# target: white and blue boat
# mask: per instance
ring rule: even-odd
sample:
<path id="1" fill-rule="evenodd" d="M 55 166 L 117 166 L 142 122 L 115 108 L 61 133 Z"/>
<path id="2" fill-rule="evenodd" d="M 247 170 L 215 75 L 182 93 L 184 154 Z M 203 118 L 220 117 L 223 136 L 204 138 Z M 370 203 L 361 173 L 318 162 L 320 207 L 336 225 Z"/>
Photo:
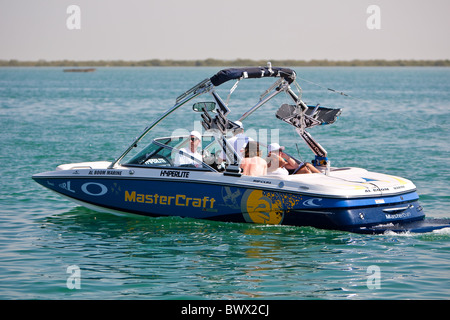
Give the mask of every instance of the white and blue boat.
<path id="1" fill-rule="evenodd" d="M 426 232 L 450 226 L 449 219 L 426 219 L 414 183 L 404 178 L 353 167 L 331 167 L 326 151 L 309 133 L 306 129 L 319 125 L 333 124 L 341 113 L 341 109 L 336 109 L 306 105 L 295 90 L 297 85 L 295 71 L 287 68 L 274 68 L 269 63 L 267 67 L 235 68 L 221 70 L 210 78 L 205 79 L 178 97 L 174 105 L 155 121 L 113 162 L 105 161 L 64 164 L 59 166 L 53 171 L 36 174 L 31 177 L 41 185 L 81 205 L 98 211 L 135 214 L 153 217 L 160 216 L 174 216 L 230 222 L 244 222 L 262 224 L 279 224 L 341 230 L 360 233 L 382 233 L 388 230 L 396 232 Z M 277 175 L 271 173 L 259 176 L 243 175 L 240 169 L 241 153 L 233 148 L 229 138 L 240 123 L 280 93 L 285 93 L 292 102 L 280 106 L 274 116 L 293 128 L 316 156 L 312 163 L 321 173 Z M 203 128 L 201 136 L 202 146 L 202 157 L 193 157 L 185 151 L 190 142 L 190 134 L 155 138 L 141 150 L 136 147 L 158 124 L 177 110 L 188 112 L 197 112 Z M 228 119 L 231 109 L 218 93 L 217 87 L 228 81 L 237 81 L 229 93 L 234 91 L 241 80 L 274 77 L 275 83 L 262 93 L 255 105 L 234 121 Z M 199 101 L 199 96 L 210 95 L 209 102 Z M 188 163 L 181 163 L 175 159 L 182 157 L 189 159 Z M 301 160 L 289 155 L 300 165 Z"/>

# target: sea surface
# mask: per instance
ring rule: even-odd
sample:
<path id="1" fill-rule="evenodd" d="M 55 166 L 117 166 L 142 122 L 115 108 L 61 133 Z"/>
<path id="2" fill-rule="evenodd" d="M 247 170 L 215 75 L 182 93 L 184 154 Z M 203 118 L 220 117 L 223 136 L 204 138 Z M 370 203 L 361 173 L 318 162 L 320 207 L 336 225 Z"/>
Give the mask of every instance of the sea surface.
<path id="1" fill-rule="evenodd" d="M 0 299 L 343 299 L 450 299 L 450 233 L 448 229 L 422 234 L 399 234 L 365 235 L 303 227 L 258 225 L 215 222 L 182 218 L 150 218 L 99 213 L 74 204 L 43 188 L 31 179 L 32 174 L 51 170 L 63 163 L 115 159 L 152 121 L 175 103 L 176 97 L 202 80 L 215 74 L 221 68 L 104 68 L 88 73 L 66 73 L 60 68 L 0 68 L 0 177 Z M 308 67 L 296 69 L 303 100 L 310 104 L 343 108 L 342 116 L 332 125 L 314 128 L 309 131 L 328 152 L 333 166 L 355 166 L 408 178 L 416 184 L 421 203 L 428 217 L 450 218 L 450 68 L 395 68 Z M 262 127 L 276 133 L 289 152 L 297 154 L 296 142 L 303 160 L 312 160 L 312 154 L 291 127 L 276 119 L 274 114 L 281 103 L 289 102 L 283 96 L 277 101 L 269 103 L 245 121 L 246 128 L 260 135 Z M 231 120 L 235 120 L 255 103 L 264 89 L 257 80 L 248 80 L 248 87 L 242 82 L 230 98 Z M 178 128 L 191 130 L 199 119 L 187 106 L 184 112 L 176 113 L 155 129 L 156 136 L 169 134 Z M 232 83 L 219 91 L 225 101 Z M 267 87 L 272 81 L 262 79 Z M 334 93 L 327 87 L 346 94 Z"/>

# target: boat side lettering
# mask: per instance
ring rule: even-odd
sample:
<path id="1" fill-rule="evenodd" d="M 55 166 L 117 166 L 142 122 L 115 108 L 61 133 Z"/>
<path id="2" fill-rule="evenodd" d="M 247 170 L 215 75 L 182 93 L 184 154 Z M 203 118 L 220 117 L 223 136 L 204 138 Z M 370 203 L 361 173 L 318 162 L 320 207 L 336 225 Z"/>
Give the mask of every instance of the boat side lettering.
<path id="1" fill-rule="evenodd" d="M 89 173 L 89 175 L 113 175 L 117 176 L 118 175 L 122 175 L 122 171 L 112 170 L 90 170 Z"/>
<path id="2" fill-rule="evenodd" d="M 253 182 L 258 183 L 268 184 L 272 184 L 272 182 L 267 180 L 257 179 L 253 179 Z"/>
<path id="3" fill-rule="evenodd" d="M 173 195 L 147 194 L 142 194 L 135 191 L 130 192 L 126 190 L 124 196 L 125 202 L 134 202 L 141 203 L 158 205 L 181 206 L 201 208 L 206 208 L 213 209 L 216 201 L 214 198 L 210 198 L 207 196 L 203 196 L 203 198 L 188 197 L 187 195 L 179 194 Z"/>
<path id="4" fill-rule="evenodd" d="M 190 172 L 188 171 L 170 170 L 161 170 L 160 175 L 160 176 L 171 177 L 189 178 L 189 176 Z"/>
<path id="5" fill-rule="evenodd" d="M 369 189 L 365 189 L 365 192 L 368 193 L 372 192 L 376 192 L 391 191 L 389 187 L 378 188 L 377 186 L 377 188 Z"/>
<path id="6" fill-rule="evenodd" d="M 75 191 L 71 189 L 71 181 L 69 181 L 59 184 L 59 187 L 65 190 L 69 191 L 73 193 L 75 193 Z"/>
<path id="7" fill-rule="evenodd" d="M 395 219 L 399 219 L 406 218 L 411 216 L 411 212 L 407 211 L 408 212 L 398 213 L 400 214 L 389 215 L 385 215 L 386 219 L 391 220 Z"/>

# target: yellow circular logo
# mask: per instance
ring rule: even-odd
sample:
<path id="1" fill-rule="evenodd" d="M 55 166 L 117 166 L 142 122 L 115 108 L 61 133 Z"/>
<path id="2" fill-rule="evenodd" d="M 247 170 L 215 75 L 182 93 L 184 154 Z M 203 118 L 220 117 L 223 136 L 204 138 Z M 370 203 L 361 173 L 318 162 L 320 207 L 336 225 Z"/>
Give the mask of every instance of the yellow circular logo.
<path id="1" fill-rule="evenodd" d="M 260 190 L 247 190 L 244 194 L 242 199 L 241 206 L 242 211 L 245 219 L 248 222 L 260 224 L 280 224 L 283 219 L 284 213 L 281 201 L 275 199 L 269 194 Z"/>

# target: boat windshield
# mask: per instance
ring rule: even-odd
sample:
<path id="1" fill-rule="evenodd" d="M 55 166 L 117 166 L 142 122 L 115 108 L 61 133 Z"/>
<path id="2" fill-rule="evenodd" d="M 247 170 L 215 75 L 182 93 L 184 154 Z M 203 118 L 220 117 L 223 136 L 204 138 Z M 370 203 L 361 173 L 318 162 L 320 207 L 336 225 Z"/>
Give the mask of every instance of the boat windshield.
<path id="1" fill-rule="evenodd" d="M 219 144 L 215 141 L 213 136 L 208 136 L 204 135 L 202 141 L 201 149 L 199 148 L 198 153 L 194 154 L 189 151 L 190 136 L 178 136 L 159 138 L 155 139 L 124 165 L 152 167 L 186 167 L 204 169 L 211 171 L 217 171 L 213 168 L 217 165 L 216 156 L 221 155 L 221 149 Z"/>

